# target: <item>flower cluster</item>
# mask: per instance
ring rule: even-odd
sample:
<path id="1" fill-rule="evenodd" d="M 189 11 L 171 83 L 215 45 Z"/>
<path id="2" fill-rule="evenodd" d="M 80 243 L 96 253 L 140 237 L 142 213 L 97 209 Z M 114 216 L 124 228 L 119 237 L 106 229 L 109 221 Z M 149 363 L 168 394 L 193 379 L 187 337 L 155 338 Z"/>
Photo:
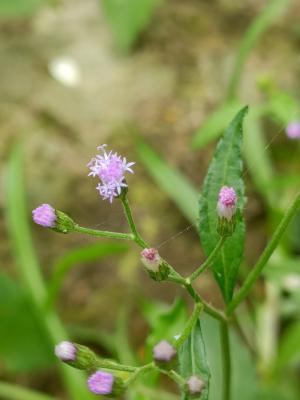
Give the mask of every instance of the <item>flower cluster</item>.
<path id="1" fill-rule="evenodd" d="M 32 211 L 32 214 L 34 222 L 39 225 L 50 228 L 53 228 L 55 225 L 57 217 L 54 208 L 48 204 L 43 204 L 38 207 Z"/>
<path id="2" fill-rule="evenodd" d="M 133 173 L 133 170 L 130 168 L 136 163 L 132 162 L 127 162 L 126 158 L 123 158 L 116 153 L 113 153 L 111 150 L 108 154 L 105 150 L 106 145 L 105 144 L 97 148 L 101 150 L 102 154 L 98 155 L 91 160 L 88 165 L 91 172 L 87 175 L 95 177 L 99 177 L 101 181 L 96 188 L 104 200 L 109 199 L 110 202 L 112 202 L 114 198 L 120 195 L 123 188 L 127 187 L 127 184 L 125 180 L 125 173 L 128 172 Z"/>
<path id="3" fill-rule="evenodd" d="M 114 377 L 111 373 L 100 370 L 98 370 L 87 379 L 88 386 L 91 392 L 97 395 L 107 395 L 112 393 L 113 386 L 114 382 Z"/>

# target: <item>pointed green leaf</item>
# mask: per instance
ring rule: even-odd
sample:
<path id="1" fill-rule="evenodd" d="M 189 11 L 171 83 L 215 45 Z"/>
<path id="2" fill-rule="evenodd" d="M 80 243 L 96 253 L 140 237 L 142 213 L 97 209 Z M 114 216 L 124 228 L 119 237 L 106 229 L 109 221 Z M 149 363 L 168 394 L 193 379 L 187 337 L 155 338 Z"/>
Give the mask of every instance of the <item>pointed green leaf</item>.
<path id="1" fill-rule="evenodd" d="M 193 397 L 193 399 L 198 400 L 207 400 L 209 395 L 209 387 L 210 371 L 208 363 L 206 358 L 206 354 L 204 342 L 201 328 L 200 321 L 199 318 L 191 333 L 187 339 L 179 349 L 179 372 L 182 377 L 187 378 L 194 375 L 199 377 L 205 382 L 205 386 L 201 394 L 197 398 Z M 182 394 L 182 400 L 190 400 L 191 396 L 187 394 Z"/>
<path id="2" fill-rule="evenodd" d="M 218 217 L 216 211 L 218 195 L 220 188 L 225 185 L 233 187 L 237 193 L 238 197 L 238 209 L 242 211 L 244 204 L 244 186 L 242 178 L 242 158 L 241 154 L 242 146 L 242 126 L 244 117 L 247 111 L 248 107 L 244 107 L 238 113 L 232 121 L 219 142 L 205 179 L 199 203 L 200 213 L 199 231 L 204 252 L 208 256 L 214 249 L 219 239 L 217 228 Z M 232 236 L 227 239 L 218 257 L 213 266 L 214 275 L 221 289 L 226 303 L 231 300 L 239 268 L 243 255 L 245 228 L 241 212 L 238 211 L 236 217 L 236 227 Z"/>

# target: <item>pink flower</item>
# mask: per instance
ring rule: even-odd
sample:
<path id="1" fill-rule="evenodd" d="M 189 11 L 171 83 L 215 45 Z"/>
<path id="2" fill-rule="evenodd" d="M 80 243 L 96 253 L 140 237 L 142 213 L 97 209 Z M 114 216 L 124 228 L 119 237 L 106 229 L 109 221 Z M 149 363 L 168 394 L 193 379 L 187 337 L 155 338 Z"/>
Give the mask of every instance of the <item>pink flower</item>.
<path id="1" fill-rule="evenodd" d="M 127 162 L 126 158 L 123 158 L 116 153 L 112 153 L 111 150 L 108 154 L 105 150 L 106 144 L 98 147 L 102 152 L 102 154 L 98 155 L 92 159 L 88 165 L 91 172 L 87 175 L 95 177 L 99 177 L 101 183 L 98 184 L 97 189 L 104 200 L 109 199 L 110 202 L 112 202 L 114 198 L 119 196 L 121 194 L 122 188 L 127 187 L 127 184 L 125 180 L 125 173 L 128 172 L 133 173 L 131 166 L 135 164 L 134 162 Z"/>
<path id="2" fill-rule="evenodd" d="M 293 121 L 288 124 L 286 128 L 286 133 L 288 137 L 288 138 L 292 139 L 296 139 L 300 138 L 300 121 Z"/>
<path id="3" fill-rule="evenodd" d="M 218 202 L 217 207 L 218 214 L 220 218 L 226 218 L 229 222 L 234 214 L 235 214 L 236 210 L 237 200 L 237 196 L 235 190 L 231 187 L 223 186 L 220 191 L 219 194 Z"/>
<path id="4" fill-rule="evenodd" d="M 161 341 L 153 347 L 153 356 L 155 360 L 155 361 L 164 362 L 168 362 L 172 360 L 176 355 L 176 351 L 173 347 L 168 341 L 164 340 Z"/>
<path id="5" fill-rule="evenodd" d="M 33 219 L 35 223 L 45 227 L 53 228 L 55 225 L 56 220 L 57 216 L 56 217 L 55 209 L 48 204 L 43 204 L 38 207 L 32 211 L 32 213 Z"/>
<path id="6" fill-rule="evenodd" d="M 75 345 L 71 342 L 67 341 L 63 341 L 55 346 L 55 355 L 60 359 L 63 361 L 75 361 L 76 357 L 76 353 L 77 351 Z"/>
<path id="7" fill-rule="evenodd" d="M 201 394 L 202 391 L 205 385 L 204 381 L 196 376 L 191 376 L 187 381 L 188 389 L 190 394 L 193 395 L 197 394 Z"/>
<path id="8" fill-rule="evenodd" d="M 100 370 L 98 370 L 88 378 L 88 386 L 91 392 L 98 395 L 104 395 L 111 394 L 113 388 L 114 380 L 114 376 L 111 374 L 107 372 Z"/>
<path id="9" fill-rule="evenodd" d="M 157 250 L 153 248 L 145 248 L 141 253 L 141 260 L 142 262 L 148 270 L 155 272 L 158 272 L 161 261 L 161 259 Z"/>

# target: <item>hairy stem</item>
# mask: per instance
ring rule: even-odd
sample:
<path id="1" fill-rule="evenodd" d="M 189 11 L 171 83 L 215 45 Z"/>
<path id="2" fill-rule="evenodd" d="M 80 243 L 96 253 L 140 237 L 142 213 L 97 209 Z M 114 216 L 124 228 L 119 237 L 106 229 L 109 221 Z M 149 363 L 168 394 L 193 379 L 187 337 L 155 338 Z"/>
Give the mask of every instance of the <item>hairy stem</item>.
<path id="1" fill-rule="evenodd" d="M 231 359 L 230 350 L 229 333 L 228 324 L 221 321 L 220 326 L 220 337 L 221 341 L 222 359 L 223 381 L 223 395 L 222 399 L 225 400 L 230 400 L 231 396 Z"/>
<path id="2" fill-rule="evenodd" d="M 134 221 L 130 206 L 126 195 L 124 195 L 120 197 L 128 223 L 132 233 L 133 237 L 133 239 L 140 247 L 145 248 L 149 247 L 145 241 L 142 238 L 138 232 L 136 225 Z"/>
<path id="3" fill-rule="evenodd" d="M 222 236 L 219 240 L 216 246 L 213 251 L 212 251 L 208 257 L 201 266 L 190 275 L 189 280 L 192 282 L 201 274 L 212 264 L 219 254 L 220 251 L 226 239 L 226 236 Z"/>
<path id="4" fill-rule="evenodd" d="M 105 231 L 104 231 L 93 229 L 82 227 L 78 225 L 75 225 L 75 231 L 81 233 L 91 235 L 97 237 L 104 237 L 113 239 L 130 240 L 134 240 L 134 236 L 132 234 L 115 232 Z"/>
<path id="5" fill-rule="evenodd" d="M 182 345 L 190 334 L 199 317 L 200 314 L 204 307 L 203 304 L 199 303 L 195 303 L 195 306 L 193 312 L 191 316 L 187 322 L 180 336 L 176 341 L 174 344 L 177 349 Z"/>
<path id="6" fill-rule="evenodd" d="M 259 277 L 262 270 L 269 260 L 272 254 L 276 248 L 292 218 L 293 218 L 300 206 L 300 190 L 296 197 L 279 224 L 271 239 L 254 267 L 249 274 L 242 286 L 240 290 L 230 303 L 227 309 L 227 315 L 231 315 L 235 309 L 247 296 L 251 290 L 253 285 Z"/>

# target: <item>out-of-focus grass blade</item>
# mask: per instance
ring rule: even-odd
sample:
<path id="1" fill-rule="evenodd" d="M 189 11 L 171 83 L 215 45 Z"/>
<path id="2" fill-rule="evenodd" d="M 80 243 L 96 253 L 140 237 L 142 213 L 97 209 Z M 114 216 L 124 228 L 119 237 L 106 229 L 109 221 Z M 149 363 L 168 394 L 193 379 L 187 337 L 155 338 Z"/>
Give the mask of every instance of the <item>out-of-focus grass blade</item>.
<path id="1" fill-rule="evenodd" d="M 238 50 L 234 67 L 231 76 L 228 88 L 228 98 L 231 99 L 236 96 L 246 60 L 252 50 L 258 42 L 261 37 L 280 15 L 287 9 L 291 2 L 291 0 L 270 0 L 262 12 L 256 17 L 247 30 L 243 37 Z"/>
<path id="2" fill-rule="evenodd" d="M 24 388 L 18 385 L 6 383 L 4 382 L 0 382 L 0 398 L 7 400 L 55 400 L 55 398 L 48 395 Z"/>
<path id="3" fill-rule="evenodd" d="M 71 251 L 66 254 L 60 259 L 56 263 L 54 266 L 54 271 L 48 286 L 48 295 L 46 303 L 47 308 L 53 306 L 54 304 L 60 288 L 63 284 L 64 278 L 71 268 L 72 268 L 79 264 L 89 262 L 95 261 L 110 255 L 123 253 L 128 250 L 128 246 L 124 244 L 106 243 L 93 243 L 77 249 Z"/>
<path id="4" fill-rule="evenodd" d="M 300 359 L 300 321 L 298 320 L 291 325 L 284 334 L 280 344 L 277 359 L 274 364 L 275 371 L 281 371 L 289 365 L 296 364 Z"/>
<path id="5" fill-rule="evenodd" d="M 136 41 L 139 35 L 148 25 L 157 6 L 159 6 L 162 0 L 99 0 L 108 22 L 112 29 L 118 46 L 123 50 L 128 51 Z"/>
<path id="6" fill-rule="evenodd" d="M 10 235 L 11 243 L 19 273 L 23 280 L 24 286 L 27 291 L 40 319 L 48 333 L 50 344 L 52 346 L 61 341 L 67 339 L 67 335 L 57 315 L 53 312 L 45 313 L 43 307 L 46 296 L 46 290 L 32 241 L 26 204 L 26 199 L 23 172 L 23 156 L 21 143 L 14 147 L 9 160 L 6 178 L 6 210 L 8 227 Z M 88 400 L 93 398 L 87 390 L 85 380 L 81 372 L 71 368 L 60 362 L 58 364 L 71 400 L 80 400 L 84 399 Z"/>
<path id="7" fill-rule="evenodd" d="M 268 204 L 272 205 L 274 191 L 269 189 L 274 175 L 270 156 L 268 146 L 265 140 L 261 124 L 259 118 L 262 111 L 259 107 L 256 107 L 250 110 L 249 117 L 245 120 L 243 153 L 247 162 L 247 168 L 250 172 L 253 180 L 257 188 Z"/>
<path id="8" fill-rule="evenodd" d="M 201 127 L 197 131 L 194 136 L 192 142 L 192 148 L 201 148 L 212 141 L 220 136 L 222 132 L 227 126 L 231 120 L 232 116 L 236 114 L 237 112 L 242 106 L 240 102 L 233 100 L 234 101 L 229 101 L 217 107 L 208 117 L 203 123 Z"/>
<path id="9" fill-rule="evenodd" d="M 140 159 L 149 173 L 157 183 L 168 195 L 178 207 L 183 214 L 193 225 L 197 220 L 198 194 L 192 185 L 184 175 L 174 168 L 170 166 L 157 154 L 153 148 L 141 139 L 137 139 L 137 151 Z"/>

